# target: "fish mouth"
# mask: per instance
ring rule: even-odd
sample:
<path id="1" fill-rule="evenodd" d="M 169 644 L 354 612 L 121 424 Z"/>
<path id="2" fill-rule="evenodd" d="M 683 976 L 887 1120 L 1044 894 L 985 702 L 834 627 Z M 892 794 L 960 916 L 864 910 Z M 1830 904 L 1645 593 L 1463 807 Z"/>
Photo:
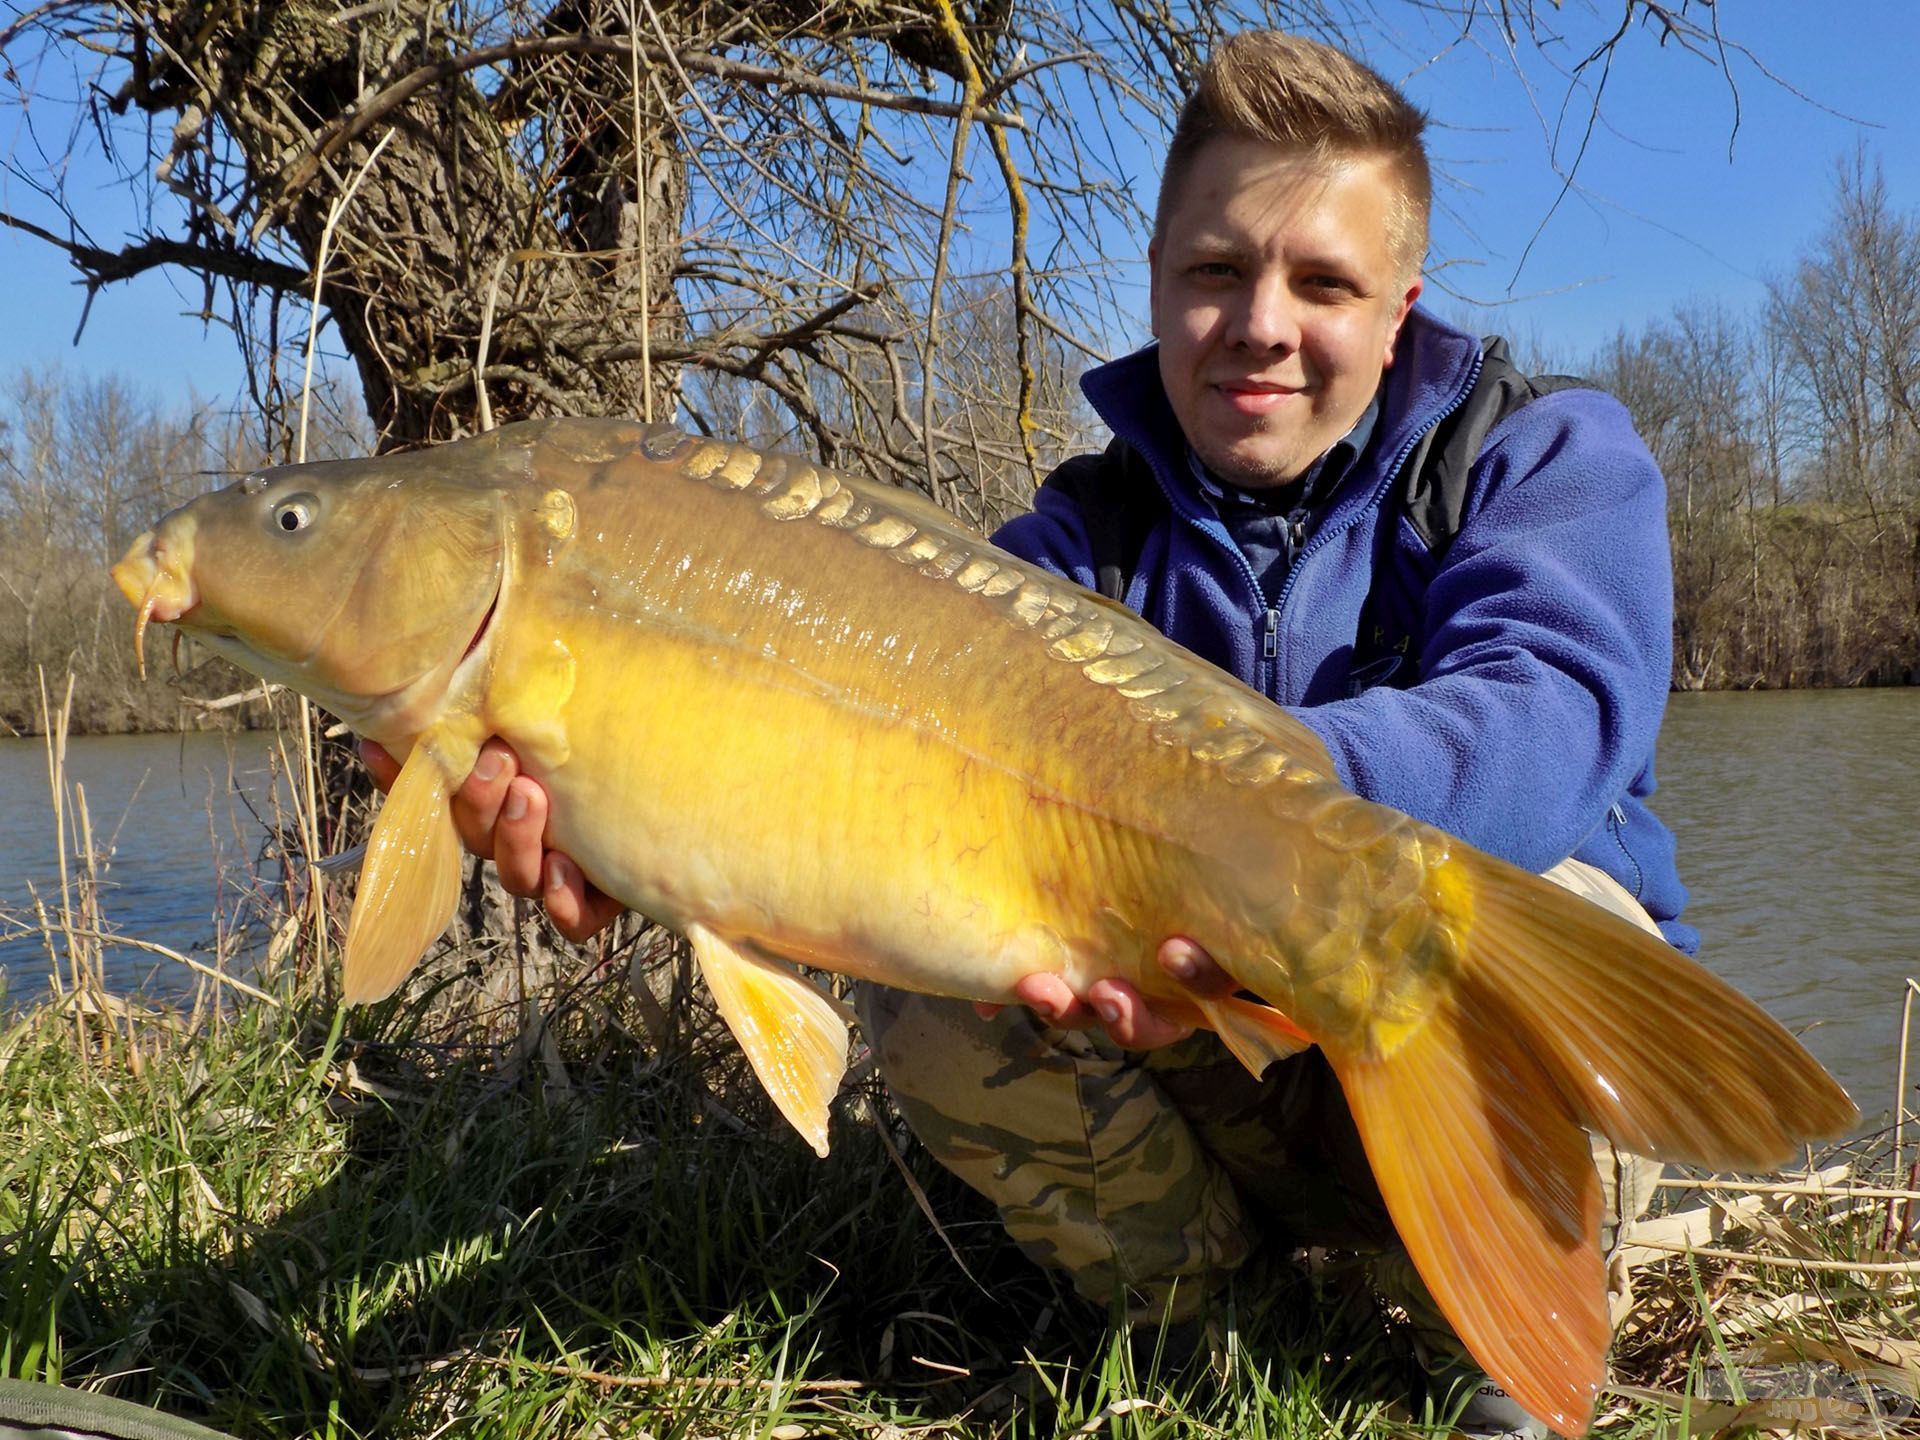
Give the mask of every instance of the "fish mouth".
<path id="1" fill-rule="evenodd" d="M 177 623 L 199 604 L 199 595 L 190 573 L 191 546 L 183 537 L 167 542 L 151 530 L 137 538 L 110 572 L 117 586 L 138 611 L 135 627 L 134 645 L 140 678 L 145 679 L 144 637 L 150 622 Z"/>

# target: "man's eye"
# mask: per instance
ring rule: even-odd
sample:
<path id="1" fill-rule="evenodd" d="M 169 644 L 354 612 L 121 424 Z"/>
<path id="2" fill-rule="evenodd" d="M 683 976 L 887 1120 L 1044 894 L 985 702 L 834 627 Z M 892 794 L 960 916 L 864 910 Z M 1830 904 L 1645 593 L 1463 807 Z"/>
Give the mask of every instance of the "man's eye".
<path id="1" fill-rule="evenodd" d="M 1236 267 L 1228 262 L 1201 262 L 1192 267 L 1192 273 L 1203 278 L 1232 278 L 1238 273 Z"/>

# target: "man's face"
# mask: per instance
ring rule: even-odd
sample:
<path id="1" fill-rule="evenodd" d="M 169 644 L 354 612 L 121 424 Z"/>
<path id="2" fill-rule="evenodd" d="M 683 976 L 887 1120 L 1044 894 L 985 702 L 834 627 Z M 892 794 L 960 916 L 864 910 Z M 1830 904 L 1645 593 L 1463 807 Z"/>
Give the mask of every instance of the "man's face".
<path id="1" fill-rule="evenodd" d="M 1401 190 L 1388 161 L 1371 155 L 1320 162 L 1260 141 L 1231 136 L 1212 139 L 1197 152 L 1175 195 L 1163 232 L 1150 249 L 1152 324 L 1164 386 L 1188 441 L 1215 475 L 1244 487 L 1267 487 L 1290 483 L 1354 425 L 1367 407 L 1393 354 L 1400 328 L 1422 285 L 1406 271 L 1390 244 L 1392 210 Z"/>

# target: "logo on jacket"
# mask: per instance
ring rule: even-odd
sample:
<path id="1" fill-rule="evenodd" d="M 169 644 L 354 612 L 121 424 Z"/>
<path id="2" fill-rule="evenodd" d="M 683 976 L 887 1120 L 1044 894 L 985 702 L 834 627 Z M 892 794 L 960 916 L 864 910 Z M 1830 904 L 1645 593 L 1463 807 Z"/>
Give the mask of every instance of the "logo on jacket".
<path id="1" fill-rule="evenodd" d="M 1356 647 L 1355 663 L 1350 669 L 1347 690 L 1348 699 L 1382 685 L 1393 685 L 1403 688 L 1413 683 L 1415 667 L 1410 663 L 1411 635 L 1402 634 L 1395 640 L 1389 640 L 1386 628 L 1376 624 L 1371 627 L 1368 643 Z"/>

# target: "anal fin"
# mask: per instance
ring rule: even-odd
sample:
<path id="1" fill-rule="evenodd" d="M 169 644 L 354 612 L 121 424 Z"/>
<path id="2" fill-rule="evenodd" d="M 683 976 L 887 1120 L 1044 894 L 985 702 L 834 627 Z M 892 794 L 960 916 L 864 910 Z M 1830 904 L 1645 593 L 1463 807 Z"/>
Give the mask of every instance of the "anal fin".
<path id="1" fill-rule="evenodd" d="M 724 1019 L 778 1109 L 820 1156 L 827 1155 L 829 1108 L 846 1069 L 850 1012 L 788 964 L 764 955 L 749 943 L 727 939 L 701 924 L 692 924 L 686 931 L 704 978 Z"/>
<path id="2" fill-rule="evenodd" d="M 350 1006 L 380 1000 L 393 992 L 450 922 L 458 899 L 461 870 L 460 845 L 451 817 L 446 777 L 426 745 L 415 743 L 375 821 L 368 843 L 348 928 L 343 975 L 343 997 Z"/>
<path id="3" fill-rule="evenodd" d="M 1272 1006 L 1235 996 L 1194 1001 L 1204 1025 L 1214 1030 L 1228 1049 L 1258 1079 L 1274 1061 L 1289 1057 L 1310 1047 L 1314 1041 Z"/>

